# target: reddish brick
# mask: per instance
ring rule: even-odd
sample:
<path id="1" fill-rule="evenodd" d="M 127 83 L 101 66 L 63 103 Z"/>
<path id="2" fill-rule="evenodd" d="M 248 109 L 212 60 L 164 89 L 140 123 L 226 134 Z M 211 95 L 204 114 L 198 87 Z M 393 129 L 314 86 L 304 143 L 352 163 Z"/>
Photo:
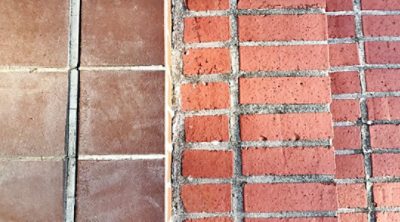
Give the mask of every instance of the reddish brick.
<path id="1" fill-rule="evenodd" d="M 181 196 L 185 210 L 190 213 L 195 212 L 227 212 L 231 210 L 231 185 L 227 184 L 202 184 L 200 185 L 183 185 L 181 188 Z"/>
<path id="2" fill-rule="evenodd" d="M 362 17 L 363 21 L 363 25 L 364 35 L 367 36 L 399 36 L 400 34 L 400 16 L 395 16 L 389 15 L 383 16 L 379 16 L 373 15 L 375 16 L 364 16 Z"/>
<path id="3" fill-rule="evenodd" d="M 293 0 L 289 1 L 285 0 L 240 0 L 237 6 L 241 9 L 269 9 L 290 8 L 325 8 L 326 5 L 325 0 Z"/>
<path id="4" fill-rule="evenodd" d="M 338 222 L 368 222 L 368 216 L 367 214 L 359 213 L 349 213 L 345 214 L 339 214 L 338 217 Z"/>
<path id="5" fill-rule="evenodd" d="M 298 45 L 296 46 L 278 46 L 262 47 L 258 46 L 254 47 L 240 47 L 240 69 L 244 71 L 283 71 L 306 70 L 325 70 L 329 67 L 328 56 L 328 47 L 325 45 Z"/>
<path id="6" fill-rule="evenodd" d="M 331 99 L 330 90 L 330 82 L 328 77 L 267 77 L 263 78 L 241 78 L 239 82 L 240 84 L 240 103 L 243 104 L 305 104 L 330 103 Z"/>
<path id="7" fill-rule="evenodd" d="M 400 220 L 400 213 L 398 212 L 380 212 L 376 213 L 376 221 L 379 222 L 399 222 Z"/>
<path id="8" fill-rule="evenodd" d="M 376 154 L 372 155 L 373 171 L 373 176 L 376 177 L 385 177 L 387 176 L 396 177 L 400 176 L 400 154 L 392 154 L 389 153 L 385 154 Z"/>
<path id="9" fill-rule="evenodd" d="M 384 97 L 380 98 L 372 98 L 367 100 L 369 119 L 374 120 L 396 120 L 400 119 L 400 97 Z"/>
<path id="10" fill-rule="evenodd" d="M 271 212 L 294 211 L 323 211 L 336 210 L 337 206 L 335 184 L 304 183 L 292 184 L 288 183 L 286 184 L 246 184 L 244 187 L 244 206 L 245 212 Z"/>
<path id="11" fill-rule="evenodd" d="M 327 11 L 353 11 L 353 0 L 327 0 Z"/>
<path id="12" fill-rule="evenodd" d="M 355 37 L 355 21 L 354 16 L 329 16 L 328 18 L 328 22 L 329 38 L 346 38 Z"/>
<path id="13" fill-rule="evenodd" d="M 333 146 L 334 146 L 336 150 L 349 149 L 361 149 L 361 132 L 359 127 L 355 127 L 352 126 L 348 127 L 335 127 L 334 129 L 334 133 Z"/>
<path id="14" fill-rule="evenodd" d="M 299 114 L 276 114 L 254 115 L 244 115 L 240 117 L 241 137 L 243 141 L 276 140 L 303 140 L 324 139 L 328 139 L 332 137 L 331 116 L 329 113 L 303 113 Z"/>
<path id="15" fill-rule="evenodd" d="M 330 74 L 331 80 L 331 86 L 332 94 L 340 94 L 353 93 L 357 93 L 361 91 L 361 87 L 360 80 L 358 72 L 335 72 L 337 73 L 332 73 Z"/>
<path id="16" fill-rule="evenodd" d="M 400 70 L 398 69 L 382 69 L 378 70 L 366 70 L 365 75 L 366 73 L 367 89 L 370 92 L 381 92 L 400 91 Z"/>
<path id="17" fill-rule="evenodd" d="M 374 125 L 370 127 L 371 144 L 372 148 L 399 148 L 400 146 L 400 126 L 396 125 Z"/>
<path id="18" fill-rule="evenodd" d="M 229 218 L 215 217 L 211 218 L 197 219 L 193 219 L 185 220 L 185 222 L 233 222 L 233 220 Z"/>
<path id="19" fill-rule="evenodd" d="M 228 48 L 207 48 L 203 49 L 189 49 L 183 57 L 184 69 L 184 74 L 189 75 L 212 74 L 218 74 L 223 73 L 221 74 L 229 73 L 231 69 L 230 64 L 231 66 L 230 59 L 230 53 Z"/>
<path id="20" fill-rule="evenodd" d="M 279 15 L 257 16 L 240 16 L 238 20 L 239 28 L 239 37 L 240 41 L 277 41 L 300 40 L 323 40 L 327 39 L 326 16 L 322 14 L 306 14 L 302 15 Z M 285 25 L 285 29 L 281 28 Z"/>
<path id="21" fill-rule="evenodd" d="M 336 158 L 336 178 L 340 179 L 351 178 L 364 178 L 364 159 L 362 155 L 360 154 L 356 154 L 352 155 L 337 155 Z"/>
<path id="22" fill-rule="evenodd" d="M 400 10 L 400 2 L 396 0 L 363 0 L 362 3 L 362 8 L 365 10 Z"/>
<path id="23" fill-rule="evenodd" d="M 189 10 L 197 11 L 216 10 L 220 10 L 229 9 L 229 0 L 186 0 L 186 5 Z"/>
<path id="24" fill-rule="evenodd" d="M 396 64 L 400 63 L 400 42 L 366 42 L 365 45 L 366 61 L 370 64 L 383 64 L 392 63 Z"/>
<path id="25" fill-rule="evenodd" d="M 217 82 L 215 83 L 211 83 L 189 84 L 185 84 L 181 86 L 182 103 L 182 109 L 186 111 L 189 110 L 217 109 L 228 108 L 230 104 L 229 87 L 228 83 Z"/>
<path id="26" fill-rule="evenodd" d="M 294 175 L 317 174 L 335 174 L 335 165 L 333 149 L 321 148 L 314 148 L 258 148 L 260 149 L 254 148 L 246 149 L 242 151 L 243 173 L 245 175 Z"/>
<path id="27" fill-rule="evenodd" d="M 185 18 L 184 23 L 185 23 L 184 36 L 184 41 L 188 43 L 199 42 L 225 41 L 230 39 L 229 17 L 225 16 L 214 16 L 212 17 L 205 17 Z M 218 26 L 218 29 L 214 28 Z"/>
<path id="28" fill-rule="evenodd" d="M 373 185 L 373 187 L 374 201 L 377 207 L 400 207 L 400 183 L 378 183 Z"/>
<path id="29" fill-rule="evenodd" d="M 331 110 L 333 117 L 334 121 L 356 121 L 361 115 L 359 101 L 357 100 L 333 100 L 332 104 L 331 105 Z"/>
<path id="30" fill-rule="evenodd" d="M 309 217 L 305 218 L 267 218 L 263 219 L 257 218 L 247 218 L 246 217 L 245 222 L 337 222 L 337 219 L 332 217 L 320 217 L 314 218 Z"/>
<path id="31" fill-rule="evenodd" d="M 330 46 L 329 44 L 330 65 L 334 67 L 339 66 L 346 66 L 357 65 L 359 64 L 358 49 L 356 44 L 331 44 Z"/>
<path id="32" fill-rule="evenodd" d="M 196 116 L 194 117 L 189 117 L 185 119 L 185 133 L 187 142 L 201 142 L 222 141 L 227 141 L 229 136 L 228 127 L 228 116 Z"/>
<path id="33" fill-rule="evenodd" d="M 367 206 L 367 196 L 365 186 L 362 182 L 361 184 L 337 184 L 336 189 L 337 187 L 338 203 L 338 207 L 341 208 L 363 208 Z"/>
<path id="34" fill-rule="evenodd" d="M 182 160 L 182 175 L 186 177 L 203 178 L 227 178 L 232 177 L 233 167 L 233 159 L 232 152 L 226 151 L 212 151 L 192 150 L 188 150 L 184 152 Z"/>

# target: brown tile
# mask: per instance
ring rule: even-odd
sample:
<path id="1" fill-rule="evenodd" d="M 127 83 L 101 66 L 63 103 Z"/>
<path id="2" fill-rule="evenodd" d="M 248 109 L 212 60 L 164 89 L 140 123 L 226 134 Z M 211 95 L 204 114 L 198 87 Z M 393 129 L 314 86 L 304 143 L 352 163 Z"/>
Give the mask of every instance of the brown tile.
<path id="1" fill-rule="evenodd" d="M 115 1 L 103 0 L 84 0 L 82 3 L 82 31 L 81 60 L 83 65 L 159 65 L 164 63 L 163 12 L 163 1 L 157 0 L 119 0 Z"/>
<path id="2" fill-rule="evenodd" d="M 0 99 L 1 103 L 0 116 L 0 155 L 7 155 L 11 156 L 16 155 L 45 156 L 52 155 L 64 155 L 65 130 L 67 107 L 67 73 L 4 73 L 0 75 Z"/>
<path id="3" fill-rule="evenodd" d="M 163 153 L 164 133 L 164 72 L 82 72 L 81 76 L 80 97 L 80 129 L 79 136 L 80 154 L 125 154 L 148 153 Z"/>
<path id="4" fill-rule="evenodd" d="M 27 162 L 20 161 L 16 162 L 4 161 L 0 161 L 0 221 L 40 221 L 45 222 L 62 221 L 63 217 L 63 165 L 62 161 L 49 161 Z"/>
<path id="5" fill-rule="evenodd" d="M 78 165 L 77 205 L 77 221 L 151 221 L 162 221 L 164 216 L 164 175 L 163 160 L 136 160 L 128 161 L 80 161 Z"/>
<path id="6" fill-rule="evenodd" d="M 0 3 L 0 37 L 1 41 L 0 46 L 0 66 L 17 66 L 19 65 L 63 67 L 67 65 L 68 29 L 68 1 L 64 0 L 37 0 L 33 1 L 29 0 L 2 0 Z"/>

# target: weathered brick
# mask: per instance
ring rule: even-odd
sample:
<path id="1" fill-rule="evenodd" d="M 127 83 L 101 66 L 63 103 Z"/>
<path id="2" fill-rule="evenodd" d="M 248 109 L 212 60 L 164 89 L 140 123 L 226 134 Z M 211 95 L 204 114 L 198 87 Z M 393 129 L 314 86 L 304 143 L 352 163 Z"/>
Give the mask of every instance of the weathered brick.
<path id="1" fill-rule="evenodd" d="M 181 196 L 184 207 L 186 211 L 190 213 L 197 212 L 227 212 L 231 210 L 231 185 L 227 184 L 203 184 L 199 185 L 183 185 L 181 188 Z"/>
<path id="2" fill-rule="evenodd" d="M 354 126 L 351 126 L 347 127 L 335 127 L 334 130 L 334 134 L 333 145 L 336 150 L 347 149 L 360 149 L 361 147 L 361 132 L 359 127 Z"/>
<path id="3" fill-rule="evenodd" d="M 327 39 L 326 16 L 322 14 L 305 14 L 301 15 L 285 15 L 251 16 L 239 16 L 238 22 L 239 26 L 239 37 L 240 41 L 278 41 L 301 40 L 323 40 Z M 281 29 L 284 24 L 285 29 Z"/>
<path id="4" fill-rule="evenodd" d="M 338 222 L 368 222 L 368 214 L 360 213 L 347 213 L 345 214 L 339 214 L 338 217 Z"/>
<path id="5" fill-rule="evenodd" d="M 326 4 L 326 0 L 293 0 L 289 1 L 285 0 L 240 0 L 237 6 L 241 9 L 269 9 L 290 8 L 325 8 Z"/>
<path id="6" fill-rule="evenodd" d="M 400 70 L 398 69 L 375 69 L 371 70 L 366 70 L 365 73 L 366 74 L 367 90 L 370 92 L 381 92 L 400 91 Z"/>
<path id="7" fill-rule="evenodd" d="M 400 213 L 398 212 L 380 212 L 376 213 L 376 221 L 379 222 L 396 222 L 400 221 Z"/>
<path id="8" fill-rule="evenodd" d="M 229 136 L 228 127 L 228 116 L 196 116 L 194 117 L 189 117 L 185 119 L 185 134 L 187 142 L 201 142 L 222 141 L 227 141 Z"/>
<path id="9" fill-rule="evenodd" d="M 396 125 L 374 125 L 370 127 L 371 144 L 372 148 L 399 148 L 400 146 L 400 126 Z"/>
<path id="10" fill-rule="evenodd" d="M 400 63 L 400 42 L 366 42 L 365 45 L 366 61 L 370 64 L 396 64 Z"/>
<path id="11" fill-rule="evenodd" d="M 230 104 L 229 103 L 230 99 L 229 92 L 229 84 L 220 82 L 216 82 L 214 83 L 185 84 L 181 86 L 182 105 L 182 109 L 186 111 L 191 110 L 215 109 L 219 109 L 228 108 Z"/>
<path id="12" fill-rule="evenodd" d="M 243 141 L 276 140 L 307 140 L 328 139 L 332 137 L 331 116 L 329 113 L 302 113 L 300 114 L 276 114 L 254 115 L 244 115 L 240 117 L 241 137 Z"/>
<path id="13" fill-rule="evenodd" d="M 334 100 L 331 104 L 331 110 L 333 117 L 334 121 L 357 121 L 358 117 L 359 119 L 361 115 L 359 100 L 349 100 L 345 99 L 347 100 Z"/>
<path id="14" fill-rule="evenodd" d="M 258 46 L 252 47 L 240 47 L 240 69 L 244 71 L 284 71 L 307 70 L 325 70 L 329 67 L 328 54 L 328 49 L 327 45 L 299 45 L 297 46 L 276 46 L 262 47 Z"/>
<path id="15" fill-rule="evenodd" d="M 188 150 L 183 153 L 182 164 L 182 175 L 186 177 L 201 178 L 227 178 L 232 177 L 233 167 L 233 159 L 232 152 L 228 151 L 218 151 Z"/>
<path id="16" fill-rule="evenodd" d="M 392 177 L 396 177 L 400 176 L 400 154 L 393 154 L 387 153 L 385 154 L 373 154 L 372 156 L 373 170 L 373 176 L 376 177 L 385 177 L 389 176 Z"/>
<path id="17" fill-rule="evenodd" d="M 329 103 L 331 102 L 329 78 L 325 77 L 266 77 L 264 78 L 241 78 L 239 82 L 240 88 L 240 103 L 243 104 L 306 104 Z"/>
<path id="18" fill-rule="evenodd" d="M 361 87 L 360 80 L 358 72 L 336 72 L 330 74 L 331 80 L 331 88 L 332 94 L 339 94 L 354 93 L 358 93 L 361 91 Z"/>
<path id="19" fill-rule="evenodd" d="M 400 97 L 384 97 L 380 98 L 371 98 L 367 100 L 369 119 L 374 120 L 396 120 L 400 119 Z"/>
<path id="20" fill-rule="evenodd" d="M 360 154 L 355 154 L 351 155 L 337 155 L 336 158 L 336 178 L 340 179 L 353 178 L 364 178 L 364 159 L 362 155 Z"/>
<path id="21" fill-rule="evenodd" d="M 328 0 L 326 1 L 327 7 L 327 11 L 331 12 L 332 11 L 353 11 L 353 0 Z"/>
<path id="22" fill-rule="evenodd" d="M 216 10 L 220 10 L 229 9 L 229 0 L 186 0 L 186 5 L 189 10 L 197 11 Z"/>
<path id="23" fill-rule="evenodd" d="M 244 187 L 244 208 L 245 212 L 271 212 L 294 211 L 323 211 L 336 210 L 337 208 L 335 184 L 304 183 L 295 184 L 287 183 L 283 184 L 246 184 Z"/>
<path id="24" fill-rule="evenodd" d="M 334 67 L 339 66 L 345 66 L 358 65 L 359 63 L 358 51 L 357 46 L 356 44 L 331 44 L 330 46 L 329 44 L 330 65 Z"/>
<path id="25" fill-rule="evenodd" d="M 360 2 L 362 3 L 362 9 L 367 10 L 400 10 L 400 2 L 399 2 L 396 0 L 364 0 Z"/>
<path id="26" fill-rule="evenodd" d="M 338 184 L 336 185 L 338 198 L 338 207 L 341 208 L 363 208 L 367 206 L 367 196 L 366 189 L 364 183 L 360 183 L 358 184 Z"/>
<path id="27" fill-rule="evenodd" d="M 184 221 L 186 222 L 232 222 L 234 221 L 230 218 L 214 217 L 210 218 L 196 219 L 190 219 Z"/>
<path id="28" fill-rule="evenodd" d="M 204 49 L 189 49 L 183 57 L 184 68 L 184 74 L 189 75 L 214 74 L 224 74 L 229 73 L 231 69 L 230 64 L 231 66 L 230 57 L 230 53 L 228 48 L 206 48 Z"/>
<path id="29" fill-rule="evenodd" d="M 363 21 L 363 25 L 364 35 L 367 36 L 399 36 L 400 34 L 400 16 L 394 15 L 379 16 L 373 15 L 375 16 L 364 16 L 362 17 Z"/>
<path id="30" fill-rule="evenodd" d="M 329 38 L 350 38 L 355 37 L 355 21 L 354 16 L 349 16 L 343 15 L 345 16 L 328 16 L 328 26 Z"/>
<path id="31" fill-rule="evenodd" d="M 243 162 L 242 170 L 244 175 L 284 175 L 327 174 L 335 174 L 335 163 L 333 149 L 323 148 L 314 148 L 251 148 L 242 150 L 242 164 Z"/>
<path id="32" fill-rule="evenodd" d="M 224 41 L 226 41 L 230 39 L 229 17 L 225 16 L 215 16 L 211 17 L 203 17 L 185 18 L 184 23 L 185 26 L 184 31 L 184 41 L 188 43 L 201 42 Z M 217 29 L 214 27 L 218 27 Z"/>
<path id="33" fill-rule="evenodd" d="M 400 183 L 377 183 L 373 185 L 373 187 L 374 201 L 377 207 L 400 207 Z"/>

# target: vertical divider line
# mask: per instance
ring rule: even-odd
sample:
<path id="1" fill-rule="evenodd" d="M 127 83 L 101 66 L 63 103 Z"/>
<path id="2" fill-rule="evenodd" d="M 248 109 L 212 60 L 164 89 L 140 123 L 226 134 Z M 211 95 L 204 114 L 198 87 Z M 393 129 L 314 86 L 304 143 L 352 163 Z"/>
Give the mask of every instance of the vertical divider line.
<path id="1" fill-rule="evenodd" d="M 359 75 L 361 86 L 361 90 L 360 105 L 362 125 L 361 127 L 362 149 L 364 157 L 364 165 L 367 196 L 368 222 L 375 222 L 375 209 L 373 197 L 373 193 L 372 189 L 373 183 L 371 180 L 372 174 L 372 165 L 371 154 L 372 152 L 370 144 L 370 137 L 368 119 L 367 98 L 367 94 L 365 74 L 365 68 L 366 64 L 365 55 L 365 50 L 362 17 L 361 0 L 354 0 L 353 8 L 355 16 L 355 21 L 356 41 L 358 46 L 359 60 L 361 67 L 359 70 Z"/>
<path id="2" fill-rule="evenodd" d="M 75 208 L 76 202 L 75 198 L 76 192 L 76 178 L 77 174 L 76 170 L 77 164 L 77 149 L 78 111 L 79 85 L 79 48 L 80 26 L 80 10 L 81 0 L 70 0 L 69 17 L 69 30 L 68 37 L 69 35 L 68 52 L 68 70 L 69 79 L 68 86 L 68 108 L 66 134 L 66 160 L 65 181 L 64 202 L 65 200 L 64 213 L 64 222 L 75 222 Z"/>

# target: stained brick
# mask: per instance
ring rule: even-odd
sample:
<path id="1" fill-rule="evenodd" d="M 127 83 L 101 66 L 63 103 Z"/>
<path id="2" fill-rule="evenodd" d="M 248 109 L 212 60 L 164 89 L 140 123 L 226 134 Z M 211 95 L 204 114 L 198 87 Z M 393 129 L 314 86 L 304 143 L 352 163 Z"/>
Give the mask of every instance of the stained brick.
<path id="1" fill-rule="evenodd" d="M 323 40 L 327 39 L 326 16 L 321 14 L 306 14 L 302 15 L 280 15 L 258 16 L 239 16 L 238 22 L 239 24 L 239 37 L 240 41 L 277 41 L 300 40 Z M 285 25 L 285 29 L 281 28 Z"/>
<path id="2" fill-rule="evenodd" d="M 328 24 L 329 38 L 348 38 L 355 37 L 355 21 L 354 16 L 328 16 Z M 330 1 L 332 0 L 327 0 Z"/>
<path id="3" fill-rule="evenodd" d="M 364 0 L 360 2 L 362 3 L 362 9 L 367 10 L 400 10 L 400 2 L 399 2 L 395 0 Z"/>
<path id="4" fill-rule="evenodd" d="M 398 212 L 380 212 L 376 213 L 376 221 L 379 222 L 396 222 L 400 221 L 400 213 Z"/>
<path id="5" fill-rule="evenodd" d="M 332 104 L 331 105 L 331 110 L 333 117 L 334 121 L 357 121 L 358 117 L 359 119 L 361 115 L 360 109 L 360 105 L 358 100 L 333 100 Z"/>
<path id="6" fill-rule="evenodd" d="M 400 205 L 400 183 L 377 183 L 373 185 L 373 187 L 374 201 L 377 207 L 399 207 Z"/>
<path id="7" fill-rule="evenodd" d="M 369 119 L 372 120 L 399 120 L 400 118 L 400 97 L 384 97 L 380 98 L 372 98 L 367 100 Z"/>
<path id="8" fill-rule="evenodd" d="M 184 36 L 184 41 L 188 43 L 201 42 L 224 41 L 226 41 L 230 39 L 229 17 L 223 16 L 225 17 L 214 16 L 212 17 L 205 17 L 185 18 L 184 23 L 185 23 Z M 216 26 L 219 29 L 215 29 Z"/>
<path id="9" fill-rule="evenodd" d="M 359 127 L 351 126 L 349 127 L 335 127 L 334 130 L 334 135 L 333 144 L 334 148 L 338 150 L 345 149 L 360 149 L 361 147 L 361 132 Z"/>
<path id="10" fill-rule="evenodd" d="M 237 6 L 241 9 L 267 9 L 288 8 L 325 8 L 326 4 L 326 0 L 292 0 L 289 2 L 286 0 L 240 0 Z"/>
<path id="11" fill-rule="evenodd" d="M 352 155 L 340 155 L 336 156 L 336 178 L 340 179 L 351 178 L 364 178 L 364 159 L 362 155 L 360 154 L 356 154 Z"/>
<path id="12" fill-rule="evenodd" d="M 244 208 L 245 212 L 271 212 L 294 211 L 323 211 L 336 210 L 336 194 L 335 185 L 331 184 L 321 184 L 313 183 L 293 184 L 287 183 L 289 184 L 246 184 L 244 187 Z"/>
<path id="13" fill-rule="evenodd" d="M 187 84 L 181 85 L 182 105 L 182 110 L 192 110 L 215 109 L 219 109 L 228 108 L 230 104 L 229 103 L 230 99 L 229 92 L 229 84 L 220 82 L 216 82 L 214 83 Z"/>
<path id="14" fill-rule="evenodd" d="M 388 177 L 386 176 L 396 177 L 400 176 L 400 154 L 391 154 L 387 153 L 389 154 L 376 154 L 372 155 L 373 171 L 373 176 L 376 177 Z"/>
<path id="15" fill-rule="evenodd" d="M 201 142 L 222 141 L 227 141 L 229 136 L 228 129 L 228 116 L 196 116 L 194 117 L 189 117 L 185 119 L 185 133 L 187 142 Z"/>
<path id="16" fill-rule="evenodd" d="M 399 148 L 400 144 L 400 126 L 394 125 L 374 125 L 370 127 L 371 144 L 372 148 Z"/>
<path id="17" fill-rule="evenodd" d="M 184 207 L 187 213 L 188 212 L 227 212 L 231 210 L 231 185 L 227 184 L 203 184 L 199 185 L 183 185 L 181 188 L 181 195 Z"/>
<path id="18" fill-rule="evenodd" d="M 337 184 L 336 189 L 337 187 L 338 203 L 338 207 L 341 208 L 363 208 L 367 206 L 367 195 L 365 187 L 366 186 L 362 183 L 358 184 Z"/>
<path id="19" fill-rule="evenodd" d="M 244 115 L 240 117 L 241 137 L 243 141 L 276 140 L 305 140 L 328 139 L 332 137 L 331 116 L 329 113 L 303 113 L 301 114 L 276 114 L 254 115 Z"/>
<path id="20" fill-rule="evenodd" d="M 284 71 L 307 70 L 325 70 L 329 67 L 328 56 L 328 49 L 326 45 L 301 45 L 299 46 L 278 46 L 262 47 L 258 46 L 254 47 L 240 47 L 240 69 L 244 71 Z"/>
<path id="21" fill-rule="evenodd" d="M 400 42 L 366 42 L 365 45 L 366 61 L 370 64 L 385 64 L 389 63 L 396 64 L 400 63 Z"/>
<path id="22" fill-rule="evenodd" d="M 371 70 L 366 70 L 365 75 L 366 73 L 367 89 L 370 92 L 381 92 L 400 91 L 400 70 L 396 69 L 375 69 Z"/>
<path id="23" fill-rule="evenodd" d="M 348 213 L 344 214 L 339 214 L 338 217 L 338 222 L 356 222 L 354 221 L 361 222 L 368 222 L 368 214 L 358 213 Z"/>
<path id="24" fill-rule="evenodd" d="M 373 15 L 375 16 L 363 16 L 363 23 L 364 35 L 367 36 L 399 36 L 400 34 L 400 16 L 394 16 L 390 15 L 384 16 L 379 16 Z"/>
<path id="25" fill-rule="evenodd" d="M 233 157 L 232 152 L 228 151 L 212 151 L 192 150 L 188 150 L 184 152 L 182 160 L 182 175 L 187 177 L 200 178 L 227 178 L 232 177 L 233 167 Z"/>
<path id="26" fill-rule="evenodd" d="M 245 104 L 306 104 L 327 103 L 331 102 L 329 78 L 313 77 L 267 77 L 265 78 L 241 78 L 239 82 L 240 86 L 240 103 Z"/>
<path id="27" fill-rule="evenodd" d="M 361 91 L 361 87 L 360 80 L 358 72 L 336 72 L 330 74 L 331 80 L 331 86 L 332 94 L 340 94 L 353 93 L 357 93 Z"/>
<path id="28" fill-rule="evenodd" d="M 353 0 L 328 0 L 326 1 L 327 7 L 327 11 L 353 11 Z"/>
<path id="29" fill-rule="evenodd" d="M 357 45 L 355 44 L 331 44 L 330 46 L 329 44 L 330 65 L 334 67 L 339 66 L 345 66 L 358 65 L 359 63 L 358 52 Z"/>
<path id="30" fill-rule="evenodd" d="M 183 57 L 184 69 L 184 74 L 189 75 L 214 74 L 225 74 L 230 72 L 231 68 L 229 49 L 227 48 L 207 48 L 205 49 L 191 49 L 187 51 Z"/>
<path id="31" fill-rule="evenodd" d="M 199 11 L 214 10 L 220 10 L 229 9 L 229 0 L 186 0 L 186 5 L 189 10 Z"/>

